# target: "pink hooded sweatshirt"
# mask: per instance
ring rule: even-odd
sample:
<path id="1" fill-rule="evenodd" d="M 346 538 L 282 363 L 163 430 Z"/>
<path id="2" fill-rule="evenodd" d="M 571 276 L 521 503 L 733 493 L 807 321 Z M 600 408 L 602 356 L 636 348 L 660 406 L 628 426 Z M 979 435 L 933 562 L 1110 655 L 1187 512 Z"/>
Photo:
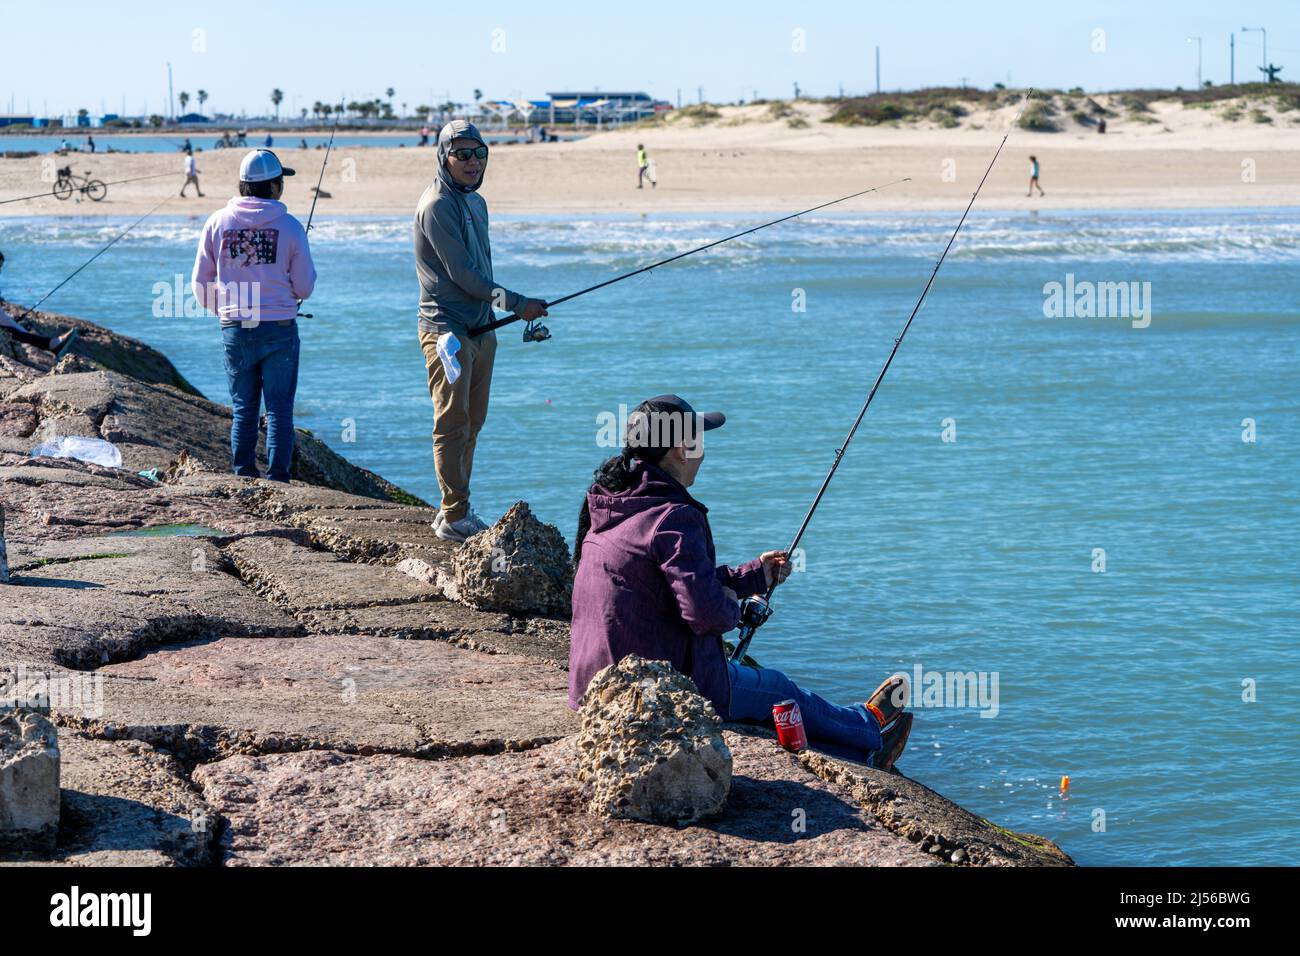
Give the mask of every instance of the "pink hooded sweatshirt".
<path id="1" fill-rule="evenodd" d="M 305 229 L 288 211 L 281 201 L 236 196 L 207 220 L 200 241 L 191 278 L 194 293 L 201 306 L 219 315 L 224 325 L 254 320 L 267 321 L 294 319 L 298 311 L 298 302 L 311 296 L 316 278 Z"/>

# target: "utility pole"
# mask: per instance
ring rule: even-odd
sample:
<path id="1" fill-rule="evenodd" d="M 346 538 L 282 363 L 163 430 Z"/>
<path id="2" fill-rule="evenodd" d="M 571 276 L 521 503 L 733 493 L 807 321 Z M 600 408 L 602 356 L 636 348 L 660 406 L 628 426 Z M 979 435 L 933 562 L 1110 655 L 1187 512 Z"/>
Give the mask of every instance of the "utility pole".
<path id="1" fill-rule="evenodd" d="M 681 87 L 677 88 L 676 103 L 676 108 L 680 109 L 682 104 L 682 100 Z"/>
<path id="2" fill-rule="evenodd" d="M 875 91 L 878 95 L 881 91 L 880 78 L 880 48 L 877 44 L 875 48 Z"/>
<path id="3" fill-rule="evenodd" d="M 172 120 L 175 121 L 172 69 L 172 64 L 168 61 L 168 85 L 169 89 L 168 108 L 169 114 Z"/>
<path id="4" fill-rule="evenodd" d="M 702 86 L 697 87 L 698 101 L 701 105 L 703 102 L 703 93 Z"/>
<path id="5" fill-rule="evenodd" d="M 1235 34 L 1230 34 L 1229 38 L 1230 42 L 1230 85 L 1235 85 Z"/>
<path id="6" fill-rule="evenodd" d="M 1187 38 L 1187 43 L 1196 42 L 1198 51 L 1197 72 L 1197 78 L 1196 89 L 1202 88 L 1202 38 L 1198 36 Z"/>

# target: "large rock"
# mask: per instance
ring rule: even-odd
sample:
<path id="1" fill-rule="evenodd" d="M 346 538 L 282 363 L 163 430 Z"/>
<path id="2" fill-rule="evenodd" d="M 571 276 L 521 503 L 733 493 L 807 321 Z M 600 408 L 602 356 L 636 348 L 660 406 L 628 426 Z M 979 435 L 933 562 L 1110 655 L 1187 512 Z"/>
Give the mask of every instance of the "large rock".
<path id="1" fill-rule="evenodd" d="M 526 502 L 519 501 L 490 530 L 471 537 L 453 556 L 451 576 L 442 582 L 444 592 L 450 597 L 480 609 L 501 611 L 522 616 L 537 615 L 569 616 L 572 593 L 572 567 L 570 554 L 559 529 L 536 520 Z"/>
<path id="2" fill-rule="evenodd" d="M 52 845 L 58 833 L 60 802 L 59 776 L 60 756 L 55 728 L 46 717 L 31 711 L 0 710 L 0 847 L 24 849 Z"/>
<path id="3" fill-rule="evenodd" d="M 59 731 L 59 744 L 62 755 L 62 811 L 57 844 L 11 858 L 12 864 L 24 866 L 47 864 L 82 867 L 207 865 L 210 861 L 210 845 L 219 821 L 194 789 L 182 764 L 173 757 L 141 742 L 93 740 L 66 729 Z"/>
<path id="4" fill-rule="evenodd" d="M 445 757 L 525 748 L 575 733 L 578 718 L 567 706 L 567 675 L 516 656 L 481 654 L 433 641 L 410 641 L 334 634 L 282 639 L 232 638 L 161 648 L 143 657 L 99 669 L 104 681 L 102 713 L 91 720 L 55 709 L 59 721 L 96 737 L 131 738 L 160 747 L 188 761 L 204 761 L 232 753 L 318 749 L 411 756 Z"/>
<path id="5" fill-rule="evenodd" d="M 664 662 L 650 661 L 631 655 L 598 673 L 591 682 L 581 704 L 582 727 L 577 742 L 579 757 L 578 779 L 592 786 L 591 811 L 606 816 L 677 825 L 686 824 L 721 811 L 727 800 L 732 778 L 732 755 L 723 737 L 720 720 L 709 701 L 700 695 L 693 682 Z"/>
<path id="6" fill-rule="evenodd" d="M 8 662 L 23 662 L 34 667 L 93 668 L 108 662 L 129 659 L 158 645 L 231 636 L 272 637 L 299 635 L 303 629 L 289 614 L 260 599 L 234 575 L 225 572 L 225 558 L 209 538 L 90 537 L 43 543 L 14 564 L 10 585 L 0 587 L 0 668 Z"/>
<path id="7" fill-rule="evenodd" d="M 34 433 L 39 425 L 39 421 L 33 408 L 30 404 L 20 402 L 16 403 L 0 403 L 0 436 L 15 438 L 26 438 Z"/>
<path id="8" fill-rule="evenodd" d="M 735 760 L 734 786 L 723 815 L 682 829 L 589 815 L 584 786 L 574 779 L 574 737 L 529 750 L 434 760 L 383 754 L 367 756 L 321 750 L 282 754 L 240 754 L 199 767 L 193 778 L 204 799 L 226 824 L 217 831 L 221 865 L 486 866 L 542 865 L 611 866 L 935 866 L 941 862 L 904 837 L 886 830 L 841 786 L 811 775 L 773 741 L 728 733 Z"/>
<path id="9" fill-rule="evenodd" d="M 188 384 L 165 357 L 141 343 L 85 322 L 36 314 L 28 320 L 37 331 L 74 325 L 82 331 L 74 352 L 53 368 L 53 356 L 23 347 L 0 350 L 0 438 L 23 439 L 24 452 L 38 443 L 71 436 L 101 438 L 119 446 L 127 471 L 166 470 L 182 453 L 213 470 L 229 471 L 229 434 L 231 414 L 228 408 L 207 400 Z M 307 483 L 341 489 L 354 494 L 416 505 L 425 503 L 368 470 L 354 466 L 304 429 L 299 429 L 291 477 Z M 265 465 L 265 434 L 258 443 L 259 460 Z"/>

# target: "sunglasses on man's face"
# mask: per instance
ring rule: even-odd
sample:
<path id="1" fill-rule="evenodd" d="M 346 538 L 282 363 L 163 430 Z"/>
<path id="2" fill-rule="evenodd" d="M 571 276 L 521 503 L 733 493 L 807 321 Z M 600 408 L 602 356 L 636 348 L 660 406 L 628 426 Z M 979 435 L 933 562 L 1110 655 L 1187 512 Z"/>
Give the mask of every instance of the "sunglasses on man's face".
<path id="1" fill-rule="evenodd" d="M 481 160 L 487 158 L 489 151 L 487 145 L 470 148 L 456 148 L 449 150 L 449 155 L 463 162 L 468 161 L 472 156 Z"/>

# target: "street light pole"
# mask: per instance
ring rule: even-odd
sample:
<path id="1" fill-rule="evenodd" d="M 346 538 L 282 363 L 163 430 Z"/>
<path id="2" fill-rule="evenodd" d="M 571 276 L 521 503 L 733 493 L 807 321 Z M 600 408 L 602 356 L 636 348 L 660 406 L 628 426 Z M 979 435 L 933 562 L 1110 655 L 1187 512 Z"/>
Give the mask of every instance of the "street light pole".
<path id="1" fill-rule="evenodd" d="M 1202 85 L 1202 38 L 1198 36 L 1186 38 L 1188 43 L 1196 42 L 1198 50 L 1197 81 L 1196 88 L 1200 89 Z"/>

